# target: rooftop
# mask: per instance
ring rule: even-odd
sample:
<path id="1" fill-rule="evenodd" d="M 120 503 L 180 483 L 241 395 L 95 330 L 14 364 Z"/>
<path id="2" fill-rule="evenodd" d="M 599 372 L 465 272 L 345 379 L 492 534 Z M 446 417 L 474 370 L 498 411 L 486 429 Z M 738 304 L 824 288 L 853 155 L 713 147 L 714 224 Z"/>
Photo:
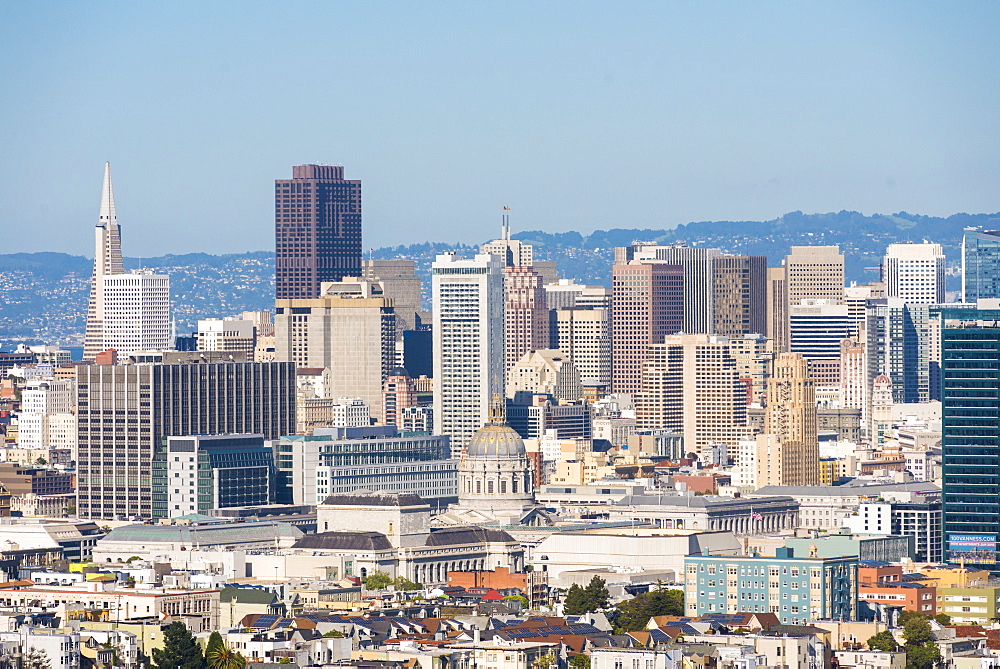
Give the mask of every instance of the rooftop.
<path id="1" fill-rule="evenodd" d="M 409 493 L 375 492 L 368 490 L 359 490 L 349 493 L 330 495 L 321 504 L 325 506 L 369 506 L 392 507 L 425 506 L 426 502 L 418 495 Z"/>

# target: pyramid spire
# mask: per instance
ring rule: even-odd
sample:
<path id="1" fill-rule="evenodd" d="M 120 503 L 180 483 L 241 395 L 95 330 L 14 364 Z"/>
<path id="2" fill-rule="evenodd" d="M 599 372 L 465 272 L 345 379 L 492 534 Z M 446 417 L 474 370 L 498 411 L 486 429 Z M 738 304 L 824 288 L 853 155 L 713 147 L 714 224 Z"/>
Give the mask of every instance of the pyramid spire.
<path id="1" fill-rule="evenodd" d="M 110 163 L 106 161 L 103 180 L 99 220 L 100 224 L 113 223 L 117 223 L 117 219 L 111 174 Z"/>
<path id="2" fill-rule="evenodd" d="M 110 163 L 106 161 L 102 187 L 99 220 L 95 228 L 95 245 L 94 264 L 88 308 L 85 337 L 84 360 L 93 361 L 97 353 L 104 351 L 104 279 L 105 275 L 123 274 L 124 270 L 121 249 L 120 229 L 118 225 L 111 178 Z"/>

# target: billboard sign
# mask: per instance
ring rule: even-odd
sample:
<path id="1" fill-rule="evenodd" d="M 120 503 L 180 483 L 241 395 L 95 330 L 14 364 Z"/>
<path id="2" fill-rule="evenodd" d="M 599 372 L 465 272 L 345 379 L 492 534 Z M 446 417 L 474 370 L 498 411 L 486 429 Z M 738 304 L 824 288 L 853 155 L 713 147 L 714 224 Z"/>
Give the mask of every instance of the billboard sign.
<path id="1" fill-rule="evenodd" d="M 981 564 L 996 564 L 997 536 L 993 534 L 968 534 L 950 533 L 948 539 L 949 561 L 955 563 L 964 558 L 966 563 Z"/>

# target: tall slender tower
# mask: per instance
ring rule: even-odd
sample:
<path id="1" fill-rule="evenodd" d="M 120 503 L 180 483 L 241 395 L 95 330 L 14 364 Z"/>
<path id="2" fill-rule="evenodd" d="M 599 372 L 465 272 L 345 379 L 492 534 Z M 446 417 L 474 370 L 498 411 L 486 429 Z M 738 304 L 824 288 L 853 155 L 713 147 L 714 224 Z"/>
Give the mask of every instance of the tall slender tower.
<path id="1" fill-rule="evenodd" d="M 817 411 L 815 401 L 815 388 L 809 374 L 807 360 L 799 353 L 782 353 L 775 359 L 772 377 L 768 381 L 768 403 L 765 412 L 764 433 L 776 437 L 781 446 L 770 451 L 770 458 L 781 458 L 781 467 L 773 471 L 771 478 L 762 483 L 762 457 L 758 450 L 758 485 L 819 485 L 819 462 Z M 780 471 L 777 481 L 774 475 Z"/>
<path id="2" fill-rule="evenodd" d="M 433 406 L 434 434 L 449 434 L 453 457 L 458 457 L 473 436 L 490 418 L 491 398 L 502 396 L 505 385 L 504 283 L 502 259 L 492 254 L 479 254 L 471 258 L 462 258 L 453 252 L 438 255 L 432 266 L 433 326 L 433 367 L 434 389 Z"/>
<path id="3" fill-rule="evenodd" d="M 84 359 L 90 361 L 104 349 L 104 327 L 103 323 L 104 301 L 104 275 L 120 274 L 124 273 L 121 249 L 120 231 L 117 219 L 111 175 L 110 163 L 106 161 L 103 180 L 99 217 L 99 221 L 95 228 L 95 255 L 88 309 L 85 338 Z"/>

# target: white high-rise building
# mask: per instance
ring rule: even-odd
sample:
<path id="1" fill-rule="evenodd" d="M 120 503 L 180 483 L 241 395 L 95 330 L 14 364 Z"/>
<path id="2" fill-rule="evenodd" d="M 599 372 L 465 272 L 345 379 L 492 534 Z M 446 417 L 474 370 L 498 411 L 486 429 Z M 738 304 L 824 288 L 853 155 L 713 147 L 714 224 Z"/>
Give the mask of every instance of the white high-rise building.
<path id="1" fill-rule="evenodd" d="M 941 244 L 924 243 L 920 244 L 890 244 L 887 249 L 883 265 L 883 272 L 887 297 L 897 297 L 910 304 L 942 304 L 945 300 L 945 258 Z"/>
<path id="2" fill-rule="evenodd" d="M 167 350 L 171 348 L 169 308 L 170 304 L 169 277 L 146 270 L 136 270 L 127 274 L 112 274 L 103 276 L 103 350 L 115 349 L 121 357 L 137 351 Z"/>
<path id="3" fill-rule="evenodd" d="M 22 393 L 21 411 L 18 417 L 18 447 L 24 449 L 59 448 L 73 449 L 77 442 L 76 434 L 77 428 L 73 407 L 75 403 L 75 383 L 71 380 L 47 380 L 30 382 Z"/>
<path id="4" fill-rule="evenodd" d="M 489 421 L 491 397 L 502 397 L 505 383 L 504 346 L 504 264 L 497 255 L 479 254 L 469 260 L 452 253 L 440 254 L 432 265 L 434 390 L 433 409 L 435 433 L 450 435 L 453 456 L 457 457 L 476 431 Z"/>

